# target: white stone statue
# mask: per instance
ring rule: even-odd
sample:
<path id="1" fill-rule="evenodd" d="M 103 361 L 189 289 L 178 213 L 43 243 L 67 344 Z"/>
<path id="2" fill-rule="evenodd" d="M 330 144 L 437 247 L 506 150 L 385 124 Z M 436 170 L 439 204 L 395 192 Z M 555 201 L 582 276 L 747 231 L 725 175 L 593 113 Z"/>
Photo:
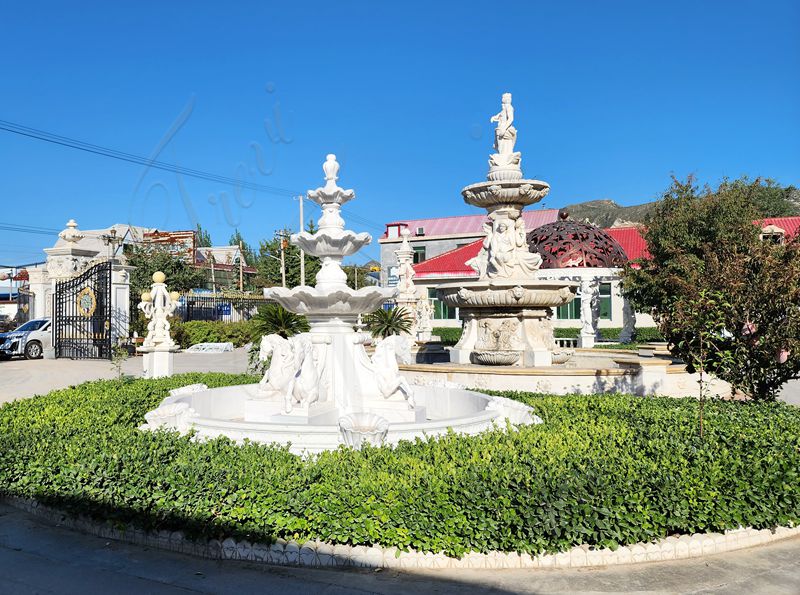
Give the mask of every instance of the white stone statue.
<path id="1" fill-rule="evenodd" d="M 398 276 L 399 280 L 398 285 L 398 301 L 408 302 L 416 300 L 416 292 L 413 280 L 415 273 L 413 266 L 413 250 L 408 241 L 410 234 L 408 229 L 404 228 L 401 233 L 403 237 L 403 241 L 399 249 L 395 251 L 398 264 Z"/>
<path id="2" fill-rule="evenodd" d="M 270 357 L 270 366 L 259 384 L 259 394 L 261 398 L 282 399 L 285 413 L 289 414 L 296 405 L 307 406 L 320 400 L 321 377 L 322 368 L 317 364 L 313 345 L 307 336 L 299 335 L 286 339 L 276 334 L 262 336 L 258 358 L 263 361 Z"/>
<path id="3" fill-rule="evenodd" d="M 512 105 L 512 97 L 511 93 L 504 93 L 502 96 L 502 104 L 501 111 L 497 114 L 491 117 L 490 121 L 497 124 L 495 131 L 495 141 L 494 146 L 498 153 L 504 155 L 509 155 L 513 153 L 517 132 L 513 125 L 514 117 L 514 109 Z"/>
<path id="4" fill-rule="evenodd" d="M 291 412 L 294 384 L 302 362 L 298 362 L 293 346 L 289 340 L 276 334 L 272 334 L 262 337 L 259 354 L 259 360 L 264 361 L 270 357 L 270 366 L 259 384 L 259 396 L 264 397 L 282 398 L 284 402 L 284 408 L 287 412 Z"/>
<path id="5" fill-rule="evenodd" d="M 594 309 L 598 293 L 597 281 L 591 279 L 581 279 L 581 335 L 595 337 L 594 316 Z"/>
<path id="6" fill-rule="evenodd" d="M 415 403 L 412 389 L 407 380 L 399 374 L 398 361 L 405 364 L 411 363 L 411 341 L 407 336 L 393 335 L 380 340 L 376 345 L 375 351 L 371 359 L 375 376 L 379 391 L 387 399 L 399 391 L 404 395 L 410 409 L 414 409 Z"/>
<path id="7" fill-rule="evenodd" d="M 434 316 L 433 306 L 430 299 L 425 298 L 418 301 L 416 311 L 417 329 L 419 333 L 431 332 L 433 328 L 433 314 Z"/>
<path id="8" fill-rule="evenodd" d="M 466 264 L 476 270 L 480 278 L 531 278 L 539 268 L 542 262 L 541 255 L 528 251 L 524 221 L 518 211 L 516 219 L 509 218 L 496 211 L 483 226 L 486 236 L 483 242 L 481 252 L 474 258 L 469 260 Z"/>
<path id="9" fill-rule="evenodd" d="M 177 307 L 179 296 L 177 292 L 169 292 L 165 283 L 165 276 L 163 272 L 158 271 L 152 275 L 153 283 L 150 291 L 142 294 L 138 307 L 150 321 L 147 327 L 147 334 L 143 343 L 143 348 L 153 348 L 157 347 L 162 349 L 176 347 L 174 342 L 170 335 L 170 324 L 167 318 L 172 315 Z"/>
<path id="10" fill-rule="evenodd" d="M 632 342 L 635 332 L 636 316 L 630 301 L 623 296 L 621 296 L 623 303 L 622 315 L 623 323 L 619 338 L 620 343 L 626 344 Z"/>
<path id="11" fill-rule="evenodd" d="M 491 117 L 490 121 L 496 123 L 494 147 L 497 153 L 491 155 L 489 160 L 490 170 L 494 168 L 510 168 L 519 169 L 521 161 L 521 153 L 513 151 L 517 135 L 517 131 L 513 125 L 514 117 L 514 109 L 511 102 L 512 98 L 511 93 L 504 93 L 502 97 L 502 104 L 501 111 L 497 114 Z"/>

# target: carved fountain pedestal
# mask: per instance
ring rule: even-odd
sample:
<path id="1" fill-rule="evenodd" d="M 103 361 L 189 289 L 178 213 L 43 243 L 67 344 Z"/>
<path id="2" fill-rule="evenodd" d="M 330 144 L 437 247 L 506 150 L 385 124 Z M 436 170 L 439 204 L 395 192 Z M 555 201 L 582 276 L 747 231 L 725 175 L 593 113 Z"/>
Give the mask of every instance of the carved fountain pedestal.
<path id="1" fill-rule="evenodd" d="M 514 115 L 510 94 L 504 94 L 502 110 L 490 120 L 498 123 L 495 133 L 496 153 L 490 156 L 487 181 L 469 185 L 461 191 L 466 203 L 488 210 L 488 217 L 484 227 L 486 236 L 478 256 L 467 262 L 479 275 L 478 281 L 445 284 L 437 287 L 440 299 L 452 307 L 458 307 L 464 322 L 462 338 L 450 353 L 451 362 L 489 365 L 550 366 L 555 346 L 552 323 L 552 308 L 568 303 L 574 298 L 578 285 L 572 282 L 537 280 L 536 274 L 542 261 L 540 254 L 529 252 L 524 221 L 521 215 L 523 208 L 540 201 L 549 192 L 550 186 L 544 181 L 523 179 L 520 153 L 513 150 L 517 130 L 512 126 Z"/>

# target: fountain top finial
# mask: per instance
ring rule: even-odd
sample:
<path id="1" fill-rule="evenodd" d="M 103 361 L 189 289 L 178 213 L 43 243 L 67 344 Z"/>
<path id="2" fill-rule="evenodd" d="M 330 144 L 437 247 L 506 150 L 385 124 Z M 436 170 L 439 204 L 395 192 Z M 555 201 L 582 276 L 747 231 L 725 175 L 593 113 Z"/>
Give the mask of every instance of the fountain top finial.
<path id="1" fill-rule="evenodd" d="M 326 186 L 330 183 L 335 183 L 338 179 L 338 173 L 340 166 L 336 159 L 336 154 L 327 154 L 325 162 L 322 167 L 325 174 Z"/>
<path id="2" fill-rule="evenodd" d="M 326 205 L 341 205 L 353 199 L 355 195 L 353 190 L 345 190 L 337 185 L 338 176 L 340 165 L 337 161 L 335 154 L 326 154 L 326 160 L 322 166 L 326 181 L 325 186 L 307 192 L 308 198 L 321 206 Z"/>

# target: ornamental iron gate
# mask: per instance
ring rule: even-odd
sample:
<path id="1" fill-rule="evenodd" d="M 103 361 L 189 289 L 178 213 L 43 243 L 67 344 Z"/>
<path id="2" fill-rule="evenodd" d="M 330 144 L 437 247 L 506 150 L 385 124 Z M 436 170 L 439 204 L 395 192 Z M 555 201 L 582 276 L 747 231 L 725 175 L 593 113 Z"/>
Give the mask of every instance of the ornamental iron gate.
<path id="1" fill-rule="evenodd" d="M 95 265 L 77 277 L 56 283 L 53 312 L 53 343 L 56 358 L 87 359 L 112 359 L 111 324 L 111 261 Z"/>

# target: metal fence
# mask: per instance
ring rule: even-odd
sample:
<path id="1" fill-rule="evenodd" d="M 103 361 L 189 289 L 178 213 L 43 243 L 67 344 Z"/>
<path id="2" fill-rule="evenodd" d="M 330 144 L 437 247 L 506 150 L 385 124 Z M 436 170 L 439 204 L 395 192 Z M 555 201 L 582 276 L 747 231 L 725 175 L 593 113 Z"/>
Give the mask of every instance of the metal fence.
<path id="1" fill-rule="evenodd" d="M 259 306 L 264 305 L 271 302 L 262 296 L 254 295 L 199 294 L 186 293 L 181 295 L 176 313 L 185 321 L 191 321 L 195 320 L 210 321 L 238 322 L 250 319 L 256 314 Z"/>

